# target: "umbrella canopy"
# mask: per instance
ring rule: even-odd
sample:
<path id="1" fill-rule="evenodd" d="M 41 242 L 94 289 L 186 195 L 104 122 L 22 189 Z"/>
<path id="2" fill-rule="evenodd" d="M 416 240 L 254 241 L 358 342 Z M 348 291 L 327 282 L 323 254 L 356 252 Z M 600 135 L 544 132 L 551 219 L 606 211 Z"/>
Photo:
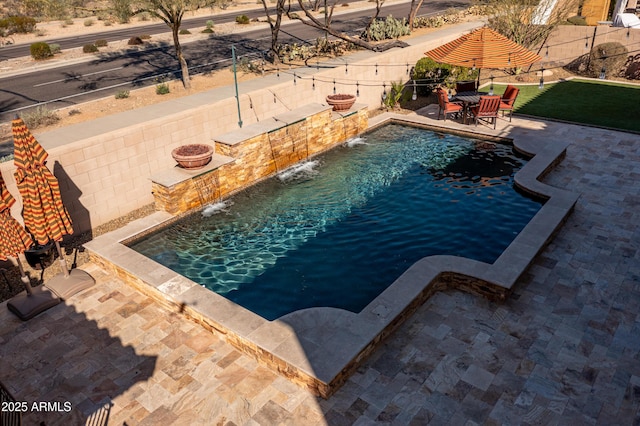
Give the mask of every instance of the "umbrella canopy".
<path id="1" fill-rule="evenodd" d="M 33 243 L 30 237 L 23 228 L 11 215 L 10 208 L 15 203 L 15 199 L 8 191 L 0 174 L 0 260 L 5 261 L 9 257 L 17 258 L 19 254 L 30 248 Z"/>
<path id="2" fill-rule="evenodd" d="M 484 69 L 491 68 L 517 68 L 527 66 L 539 61 L 541 57 L 486 26 L 475 30 L 452 41 L 429 51 L 425 52 L 426 56 L 438 62 L 454 65 Z"/>
<path id="3" fill-rule="evenodd" d="M 46 166 L 47 153 L 31 133 L 21 118 L 12 121 L 12 130 L 14 141 L 14 163 L 16 167 L 15 176 L 18 188 L 23 200 L 23 215 L 25 226 L 39 244 L 45 244 L 51 241 L 60 241 L 64 235 L 69 235 L 73 233 L 72 223 L 68 213 L 63 204 L 58 181 Z"/>

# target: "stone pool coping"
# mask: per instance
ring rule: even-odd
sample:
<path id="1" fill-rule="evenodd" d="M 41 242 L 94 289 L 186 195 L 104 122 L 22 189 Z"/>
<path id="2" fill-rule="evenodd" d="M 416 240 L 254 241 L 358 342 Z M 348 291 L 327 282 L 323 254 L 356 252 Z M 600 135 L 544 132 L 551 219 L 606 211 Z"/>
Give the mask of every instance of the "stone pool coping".
<path id="1" fill-rule="evenodd" d="M 558 140 L 542 144 L 529 138 L 512 141 L 516 150 L 535 156 L 515 175 L 515 182 L 522 189 L 547 200 L 540 210 L 494 263 L 490 264 L 453 256 L 429 256 L 417 262 L 358 314 L 335 308 L 312 308 L 294 312 L 273 321 L 267 320 L 128 248 L 122 242 L 176 218 L 165 212 L 157 212 L 110 233 L 98 237 L 85 245 L 94 260 L 143 293 L 149 295 L 171 310 L 181 312 L 210 330 L 222 334 L 229 343 L 296 383 L 325 398 L 329 397 L 382 341 L 436 291 L 452 288 L 462 289 L 497 300 L 505 300 L 512 287 L 568 216 L 578 198 L 578 194 L 544 184 L 539 180 L 564 157 L 569 142 Z M 443 132 L 462 133 L 467 136 L 505 140 L 494 133 L 451 127 L 435 127 L 433 119 L 412 115 L 384 114 L 368 120 L 370 129 L 391 122 L 411 124 Z"/>

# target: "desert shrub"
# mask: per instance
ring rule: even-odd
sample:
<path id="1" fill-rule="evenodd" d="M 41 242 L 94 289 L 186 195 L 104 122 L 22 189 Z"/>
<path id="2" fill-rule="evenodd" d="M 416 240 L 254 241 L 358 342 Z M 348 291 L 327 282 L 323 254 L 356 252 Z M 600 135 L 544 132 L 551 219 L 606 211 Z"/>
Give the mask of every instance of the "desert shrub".
<path id="1" fill-rule="evenodd" d="M 446 24 L 452 24 L 460 22 L 462 18 L 462 13 L 454 9 L 447 9 L 444 13 L 439 15 L 431 16 L 416 17 L 414 21 L 414 28 L 435 28 L 440 27 Z"/>
<path id="2" fill-rule="evenodd" d="M 598 77 L 602 69 L 605 69 L 607 75 L 612 75 L 619 76 L 623 71 L 628 55 L 628 49 L 623 45 L 617 42 L 607 42 L 595 46 L 590 53 L 589 72 L 592 77 Z"/>
<path id="3" fill-rule="evenodd" d="M 205 28 L 205 29 L 201 31 L 201 33 L 210 34 L 214 33 L 214 30 L 209 28 Z"/>
<path id="4" fill-rule="evenodd" d="M 367 38 L 374 41 L 379 41 L 389 39 L 396 39 L 402 36 L 407 35 L 411 32 L 405 18 L 398 20 L 389 15 L 384 20 L 380 19 L 376 19 L 372 24 L 369 29 L 362 34 L 362 38 Z"/>
<path id="5" fill-rule="evenodd" d="M 15 33 L 20 33 L 25 34 L 30 33 L 34 31 L 36 27 L 36 20 L 33 18 L 25 16 L 10 16 L 0 20 L 0 30 L 7 35 Z"/>
<path id="6" fill-rule="evenodd" d="M 143 41 L 141 37 L 134 36 L 129 39 L 127 44 L 130 45 L 142 45 L 143 43 Z"/>
<path id="7" fill-rule="evenodd" d="M 108 45 L 108 41 L 104 39 L 99 39 L 98 41 L 97 39 L 95 43 L 94 43 L 96 47 L 106 47 Z"/>
<path id="8" fill-rule="evenodd" d="M 28 128 L 32 129 L 57 123 L 60 119 L 56 112 L 44 106 L 39 106 L 34 109 L 30 111 L 23 114 L 22 118 Z"/>
<path id="9" fill-rule="evenodd" d="M 214 22 L 211 20 L 207 20 L 206 23 L 206 28 L 209 29 L 213 29 L 214 27 Z"/>
<path id="10" fill-rule="evenodd" d="M 104 26 L 111 26 L 112 24 L 112 22 L 108 20 L 107 20 L 105 21 L 104 22 Z"/>
<path id="11" fill-rule="evenodd" d="M 75 21 L 72 19 L 68 19 L 70 18 L 66 19 L 65 18 L 64 23 L 66 25 L 74 25 Z"/>
<path id="12" fill-rule="evenodd" d="M 588 25 L 587 24 L 585 18 L 581 16 L 572 16 L 567 19 L 567 22 L 573 25 L 584 26 Z"/>
<path id="13" fill-rule="evenodd" d="M 99 49 L 98 48 L 95 44 L 85 44 L 83 47 L 83 53 L 93 53 L 98 52 Z"/>
<path id="14" fill-rule="evenodd" d="M 168 84 L 166 83 L 161 83 L 156 85 L 156 94 L 161 95 L 167 94 L 170 93 L 170 88 Z"/>
<path id="15" fill-rule="evenodd" d="M 118 91 L 115 95 L 115 99 L 124 99 L 129 98 L 130 92 L 127 90 L 121 90 L 123 91 Z"/>
<path id="16" fill-rule="evenodd" d="M 236 23 L 240 24 L 245 25 L 250 23 L 250 19 L 246 15 L 242 14 L 244 15 L 240 15 L 236 16 L 235 21 Z"/>
<path id="17" fill-rule="evenodd" d="M 190 34 L 192 33 L 187 29 L 180 29 L 179 32 L 179 34 L 183 35 Z"/>
<path id="18" fill-rule="evenodd" d="M 61 48 L 59 44 L 53 43 L 49 45 L 52 56 L 61 52 Z"/>
<path id="19" fill-rule="evenodd" d="M 86 19 L 84 22 L 84 26 L 86 27 L 90 27 L 91 26 L 95 23 L 93 19 Z"/>
<path id="20" fill-rule="evenodd" d="M 41 29 L 37 29 L 34 31 L 34 35 L 37 37 L 43 37 L 48 34 L 47 33 L 46 30 Z"/>
<path id="21" fill-rule="evenodd" d="M 439 63 L 430 58 L 424 57 L 417 61 L 414 68 L 414 78 L 417 84 L 417 91 L 419 95 L 424 96 L 428 95 L 436 87 L 443 84 L 449 86 L 455 85 L 455 81 L 476 80 L 479 71 L 470 69 L 470 68 Z"/>
<path id="22" fill-rule="evenodd" d="M 640 53 L 633 56 L 629 56 L 625 65 L 625 78 L 632 80 L 640 80 Z"/>
<path id="23" fill-rule="evenodd" d="M 51 51 L 50 45 L 44 42 L 37 42 L 30 45 L 30 53 L 33 58 L 37 60 L 47 59 L 53 55 Z"/>

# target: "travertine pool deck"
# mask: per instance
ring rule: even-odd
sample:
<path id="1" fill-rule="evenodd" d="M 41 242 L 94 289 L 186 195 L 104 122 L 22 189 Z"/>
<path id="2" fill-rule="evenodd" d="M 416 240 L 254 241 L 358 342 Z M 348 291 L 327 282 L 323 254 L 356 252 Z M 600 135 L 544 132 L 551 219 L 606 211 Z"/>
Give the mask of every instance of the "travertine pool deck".
<path id="1" fill-rule="evenodd" d="M 566 158 L 544 178 L 544 183 L 573 194 L 581 194 L 565 225 L 514 285 L 512 295 L 500 303 L 453 289 L 437 292 L 371 354 L 339 390 L 326 401 L 289 382 L 182 315 L 169 310 L 94 265 L 85 268 L 98 279 L 97 286 L 23 324 L 5 309 L 0 309 L 0 351 L 3 363 L 1 379 L 19 401 L 72 401 L 71 413 L 26 413 L 27 425 L 46 419 L 48 424 L 73 424 L 88 416 L 109 413 L 109 424 L 329 424 L 369 424 L 375 422 L 401 424 L 588 424 L 634 424 L 640 421 L 640 193 L 640 136 L 558 123 L 516 119 L 510 124 L 500 121 L 496 134 L 530 147 L 568 143 Z M 329 353 L 339 352 L 342 347 L 328 347 Z"/>

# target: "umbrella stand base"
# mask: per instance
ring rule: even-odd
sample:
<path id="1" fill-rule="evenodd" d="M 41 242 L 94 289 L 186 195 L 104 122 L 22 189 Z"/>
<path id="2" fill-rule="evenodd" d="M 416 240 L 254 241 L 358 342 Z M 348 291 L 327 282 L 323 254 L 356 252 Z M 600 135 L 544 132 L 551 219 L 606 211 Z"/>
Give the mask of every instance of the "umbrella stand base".
<path id="1" fill-rule="evenodd" d="M 28 294 L 25 290 L 8 301 L 7 305 L 8 309 L 22 320 L 25 321 L 30 319 L 42 312 L 60 303 L 61 301 L 57 296 L 47 289 L 46 289 L 41 286 L 32 289 L 32 294 Z"/>
<path id="2" fill-rule="evenodd" d="M 49 289 L 63 300 L 65 300 L 79 292 L 91 287 L 95 284 L 95 280 L 85 271 L 77 269 L 72 269 L 70 272 L 68 277 L 66 277 L 61 273 L 55 276 L 45 283 L 45 287 Z"/>

